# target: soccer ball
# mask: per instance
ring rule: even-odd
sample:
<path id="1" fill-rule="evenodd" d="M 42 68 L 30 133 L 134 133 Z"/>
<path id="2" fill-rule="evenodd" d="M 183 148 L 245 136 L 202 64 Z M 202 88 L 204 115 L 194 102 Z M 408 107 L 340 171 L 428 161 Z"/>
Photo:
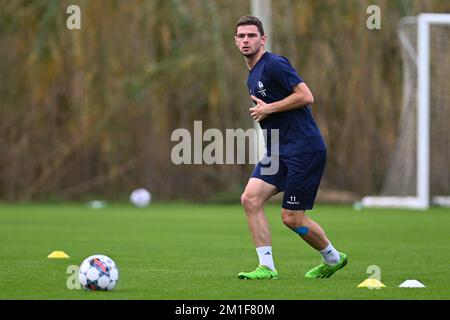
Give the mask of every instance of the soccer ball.
<path id="1" fill-rule="evenodd" d="M 104 255 L 92 255 L 84 260 L 80 266 L 79 273 L 79 281 L 83 288 L 91 291 L 100 290 L 105 291 L 109 291 L 113 289 L 117 283 L 119 276 L 119 272 L 117 267 L 114 261 L 108 257 Z"/>
<path id="2" fill-rule="evenodd" d="M 150 202 L 151 200 L 151 196 L 150 192 L 145 189 L 141 188 L 135 190 L 131 193 L 130 198 L 131 203 L 138 207 L 143 207 L 147 206 Z"/>

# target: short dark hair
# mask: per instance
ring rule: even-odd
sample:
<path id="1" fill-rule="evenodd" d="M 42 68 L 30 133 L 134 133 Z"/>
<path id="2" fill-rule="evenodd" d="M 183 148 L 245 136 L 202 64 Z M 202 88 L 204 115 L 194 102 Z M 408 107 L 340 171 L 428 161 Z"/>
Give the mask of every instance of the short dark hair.
<path id="1" fill-rule="evenodd" d="M 260 34 L 262 36 L 265 34 L 264 31 L 263 25 L 260 19 L 259 19 L 255 16 L 247 15 L 242 17 L 238 20 L 238 21 L 236 25 L 236 34 L 237 32 L 237 28 L 240 26 L 250 25 L 254 25 L 257 27 Z"/>

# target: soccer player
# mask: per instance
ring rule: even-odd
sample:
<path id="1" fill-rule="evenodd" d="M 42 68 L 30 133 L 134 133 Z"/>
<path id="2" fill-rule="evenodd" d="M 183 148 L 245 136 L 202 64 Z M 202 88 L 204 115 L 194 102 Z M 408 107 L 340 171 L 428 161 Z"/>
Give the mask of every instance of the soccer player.
<path id="1" fill-rule="evenodd" d="M 323 259 L 322 263 L 305 274 L 305 278 L 328 278 L 347 264 L 347 256 L 333 247 L 321 226 L 306 215 L 304 211 L 312 209 L 326 162 L 326 146 L 319 130 L 312 116 L 310 106 L 314 101 L 311 91 L 293 68 L 287 59 L 266 51 L 264 47 L 267 38 L 260 20 L 253 16 L 243 16 L 236 25 L 235 43 L 245 59 L 249 72 L 247 83 L 254 106 L 249 109 L 251 117 L 271 136 L 271 130 L 278 130 L 279 141 L 277 154 L 269 152 L 272 148 L 269 137 L 266 139 L 267 159 L 274 159 L 275 154 L 279 163 L 278 171 L 271 175 L 264 173 L 263 168 L 269 166 L 266 161 L 259 162 L 252 173 L 241 199 L 247 218 L 248 224 L 259 259 L 259 265 L 254 271 L 238 273 L 238 279 L 277 279 L 279 275 L 276 270 L 272 254 L 271 235 L 263 207 L 266 201 L 280 191 L 284 191 L 281 213 L 282 222 L 322 255 Z"/>

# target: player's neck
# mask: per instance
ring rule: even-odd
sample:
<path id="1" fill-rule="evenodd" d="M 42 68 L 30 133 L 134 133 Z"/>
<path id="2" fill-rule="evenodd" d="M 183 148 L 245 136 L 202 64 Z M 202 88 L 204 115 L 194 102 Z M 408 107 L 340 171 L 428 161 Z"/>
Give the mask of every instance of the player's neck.
<path id="1" fill-rule="evenodd" d="M 246 57 L 246 63 L 248 67 L 249 70 L 252 70 L 253 68 L 261 58 L 266 51 L 263 47 L 259 51 L 250 57 Z"/>

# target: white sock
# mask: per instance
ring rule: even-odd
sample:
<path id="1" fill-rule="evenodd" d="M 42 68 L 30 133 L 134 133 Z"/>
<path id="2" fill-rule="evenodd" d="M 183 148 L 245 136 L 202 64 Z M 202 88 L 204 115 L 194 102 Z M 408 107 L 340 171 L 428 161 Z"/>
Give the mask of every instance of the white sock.
<path id="1" fill-rule="evenodd" d="M 262 265 L 269 267 L 271 270 L 275 270 L 275 268 L 272 253 L 272 247 L 270 246 L 262 246 L 264 247 L 260 247 L 256 248 L 259 260 L 259 264 Z"/>
<path id="2" fill-rule="evenodd" d="M 335 249 L 331 243 L 329 243 L 329 245 L 324 249 L 320 251 L 320 252 L 323 257 L 325 263 L 329 265 L 336 265 L 338 264 L 340 260 L 340 256 L 338 251 Z"/>

